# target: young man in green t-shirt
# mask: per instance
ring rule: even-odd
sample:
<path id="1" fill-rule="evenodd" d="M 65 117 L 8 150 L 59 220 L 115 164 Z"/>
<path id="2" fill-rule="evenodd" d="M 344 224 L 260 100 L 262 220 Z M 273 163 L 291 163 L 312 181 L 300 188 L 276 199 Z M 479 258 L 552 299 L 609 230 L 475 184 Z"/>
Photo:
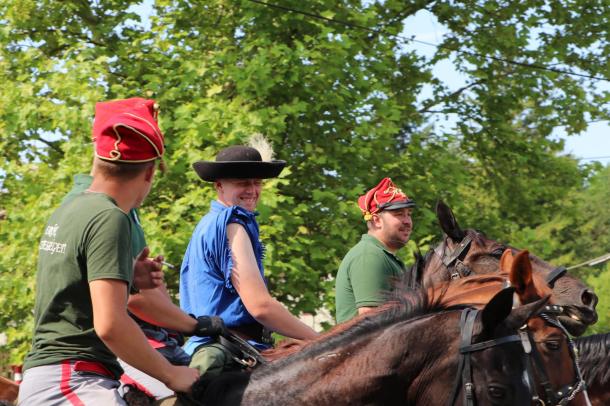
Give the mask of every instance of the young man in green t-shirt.
<path id="1" fill-rule="evenodd" d="M 86 192 L 64 202 L 51 216 L 44 229 L 39 249 L 33 346 L 24 363 L 24 377 L 20 387 L 19 405 L 69 404 L 76 405 L 125 405 L 117 389 L 122 371 L 117 356 L 134 367 L 156 378 L 175 391 L 187 391 L 199 375 L 196 370 L 183 366 L 174 366 L 150 346 L 140 328 L 127 313 L 127 300 L 133 277 L 134 259 L 131 243 L 132 227 L 127 213 L 140 205 L 150 191 L 156 168 L 156 161 L 161 159 L 164 151 L 163 136 L 157 125 L 155 101 L 135 98 L 97 104 L 93 131 L 96 153 L 93 182 Z"/>
<path id="2" fill-rule="evenodd" d="M 391 288 L 392 281 L 400 277 L 405 269 L 403 262 L 396 256 L 396 252 L 408 242 L 412 229 L 411 209 L 416 205 L 411 199 L 393 184 L 390 178 L 383 178 L 379 184 L 357 200 L 367 225 L 367 232 L 361 239 L 346 255 L 342 261 L 336 279 L 336 319 L 339 324 L 356 316 L 370 311 L 384 302 L 385 295 Z"/>
<path id="3" fill-rule="evenodd" d="M 184 312 L 172 302 L 163 282 L 163 272 L 159 272 L 160 276 L 158 286 L 148 288 L 139 283 L 140 279 L 146 279 L 148 273 L 153 274 L 161 270 L 161 265 L 164 259 L 161 255 L 152 260 L 148 259 L 149 251 L 144 233 L 139 218 L 138 211 L 134 208 L 128 212 L 131 228 L 131 239 L 132 253 L 142 268 L 148 264 L 148 272 L 144 270 L 143 275 L 132 283 L 140 289 L 131 291 L 128 301 L 128 310 L 147 338 L 151 346 L 160 353 L 171 363 L 175 365 L 189 365 L 191 358 L 182 348 L 183 341 L 180 334 L 192 335 L 198 327 L 198 321 Z M 119 359 L 120 364 L 124 372 L 120 379 L 122 385 L 135 385 L 151 397 L 159 399 L 174 395 L 174 391 L 170 390 L 160 381 L 140 371 Z M 64 203 L 87 191 L 93 182 L 93 170 L 90 175 L 80 174 L 75 175 L 73 186 L 69 193 L 63 198 Z"/>

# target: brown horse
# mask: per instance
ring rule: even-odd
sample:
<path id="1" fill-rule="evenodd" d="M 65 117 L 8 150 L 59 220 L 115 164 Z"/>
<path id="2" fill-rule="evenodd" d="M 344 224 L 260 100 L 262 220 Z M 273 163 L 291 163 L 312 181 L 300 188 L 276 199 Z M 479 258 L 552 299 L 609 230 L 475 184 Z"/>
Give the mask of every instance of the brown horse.
<path id="1" fill-rule="evenodd" d="M 570 396 L 575 395 L 581 387 L 569 353 L 563 349 L 552 356 L 539 354 L 538 348 L 545 344 L 533 342 L 564 336 L 559 328 L 551 324 L 526 322 L 544 309 L 551 290 L 536 275 L 532 276 L 527 253 L 504 260 L 505 266 L 510 265 L 514 287 L 504 288 L 507 280 L 497 275 L 476 277 L 448 284 L 438 288 L 397 295 L 393 302 L 337 327 L 313 342 L 275 351 L 282 354 L 280 358 L 249 373 L 229 373 L 208 381 L 204 380 L 193 387 L 193 396 L 207 405 L 282 405 L 441 404 L 464 398 L 463 405 L 476 400 L 477 404 L 504 405 L 528 404 L 535 400 L 549 398 L 532 388 L 542 374 L 557 388 L 571 385 Z M 550 367 L 561 365 L 567 376 L 555 376 Z M 464 308 L 463 303 L 485 304 L 478 312 L 469 307 Z M 535 301 L 513 308 L 513 294 L 523 303 Z M 472 282 L 477 278 L 488 281 L 477 285 Z M 539 362 L 531 361 L 536 353 Z"/>
<path id="2" fill-rule="evenodd" d="M 587 389 L 591 402 L 592 406 L 602 406 L 610 404 L 610 333 L 604 333 L 578 338 L 574 340 L 580 356 L 580 364 L 583 371 L 583 375 L 587 385 Z"/>
<path id="3" fill-rule="evenodd" d="M 462 230 L 450 208 L 442 202 L 438 202 L 436 208 L 437 216 L 441 227 L 445 234 L 443 242 L 427 254 L 423 262 L 415 265 L 411 282 L 423 284 L 423 286 L 433 286 L 439 282 L 466 276 L 472 273 L 474 261 L 479 264 L 477 273 L 497 272 L 500 258 L 506 249 L 510 249 L 515 253 L 521 251 L 505 244 L 490 239 L 482 233 L 472 229 Z M 595 310 L 598 299 L 594 292 L 580 281 L 567 273 L 564 267 L 556 267 L 530 254 L 530 258 L 535 273 L 541 275 L 552 287 L 557 304 L 562 306 L 563 313 L 560 317 L 561 323 L 575 336 L 581 335 L 587 327 L 597 321 L 597 314 Z M 488 266 L 481 266 L 484 262 Z"/>

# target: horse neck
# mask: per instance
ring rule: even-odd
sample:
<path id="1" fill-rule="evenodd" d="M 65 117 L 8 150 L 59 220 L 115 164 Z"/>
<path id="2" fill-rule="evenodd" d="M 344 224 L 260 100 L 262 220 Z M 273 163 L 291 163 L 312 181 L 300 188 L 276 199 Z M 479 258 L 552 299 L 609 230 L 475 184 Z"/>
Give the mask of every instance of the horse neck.
<path id="1" fill-rule="evenodd" d="M 449 280 L 450 278 L 449 272 L 443 263 L 440 257 L 434 253 L 426 257 L 427 261 L 424 265 L 423 270 L 421 277 L 422 286 L 429 287 L 434 286 L 441 282 Z"/>
<path id="2" fill-rule="evenodd" d="M 448 355 L 453 360 L 457 351 L 457 333 L 441 334 L 457 328 L 457 312 L 443 312 L 391 324 L 385 328 L 365 333 L 346 335 L 345 340 L 338 339 L 334 346 L 325 346 L 322 342 L 323 351 L 316 351 L 315 346 L 254 372 L 244 398 L 248 404 L 269 402 L 269 393 L 274 393 L 274 404 L 361 404 L 365 403 L 388 404 L 405 403 L 405 396 L 423 392 L 433 378 L 445 372 Z"/>

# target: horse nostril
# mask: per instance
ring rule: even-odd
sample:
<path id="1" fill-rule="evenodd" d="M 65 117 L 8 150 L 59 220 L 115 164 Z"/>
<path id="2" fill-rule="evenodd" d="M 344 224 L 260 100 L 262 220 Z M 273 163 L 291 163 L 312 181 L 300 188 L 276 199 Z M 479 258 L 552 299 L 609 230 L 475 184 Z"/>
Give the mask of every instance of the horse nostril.
<path id="1" fill-rule="evenodd" d="M 583 304 L 591 308 L 595 308 L 598 302 L 598 298 L 596 294 L 593 292 L 587 289 L 585 289 L 582 294 L 581 299 Z"/>

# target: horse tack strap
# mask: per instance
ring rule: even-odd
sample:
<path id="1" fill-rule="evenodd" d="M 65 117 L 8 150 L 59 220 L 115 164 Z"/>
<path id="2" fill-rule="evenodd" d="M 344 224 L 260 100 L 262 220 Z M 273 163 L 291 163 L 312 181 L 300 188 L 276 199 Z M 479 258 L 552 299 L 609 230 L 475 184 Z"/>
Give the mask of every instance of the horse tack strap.
<path id="1" fill-rule="evenodd" d="M 461 332 L 459 361 L 453 391 L 448 403 L 450 406 L 454 404 L 460 389 L 460 381 L 464 386 L 464 405 L 474 405 L 474 387 L 472 381 L 471 365 L 469 352 L 462 352 L 460 348 L 466 348 L 471 345 L 472 335 L 478 310 L 467 308 L 462 311 L 460 318 L 460 328 Z"/>
<path id="2" fill-rule="evenodd" d="M 563 266 L 559 266 L 561 267 L 557 267 L 554 269 L 547 275 L 546 280 L 547 284 L 551 286 L 555 283 L 555 281 L 565 274 L 567 272 L 567 268 Z"/>
<path id="3" fill-rule="evenodd" d="M 459 244 L 453 252 L 449 255 L 445 257 L 444 251 L 441 256 L 443 262 L 445 266 L 449 267 L 453 262 L 459 258 L 466 249 L 471 245 L 472 239 L 470 236 L 466 236 Z"/>
<path id="4" fill-rule="evenodd" d="M 518 342 L 522 341 L 521 337 L 517 335 L 512 335 L 510 336 L 505 336 L 497 339 L 491 340 L 486 341 L 462 347 L 460 347 L 460 353 L 467 353 L 474 352 L 493 347 L 499 345 L 512 342 Z"/>
<path id="5" fill-rule="evenodd" d="M 246 341 L 231 333 L 227 336 L 219 335 L 218 338 L 219 343 L 228 349 L 232 354 L 235 361 L 246 368 L 253 368 L 260 364 L 268 363 L 260 354 L 256 348 L 255 348 Z"/>
<path id="6" fill-rule="evenodd" d="M 470 273 L 470 269 L 459 260 L 470 247 L 472 240 L 472 236 L 466 236 L 450 254 L 445 254 L 446 244 L 444 244 L 442 251 L 438 246 L 435 250 L 435 252 L 449 272 L 452 279 L 458 279 L 463 276 L 466 276 Z"/>

